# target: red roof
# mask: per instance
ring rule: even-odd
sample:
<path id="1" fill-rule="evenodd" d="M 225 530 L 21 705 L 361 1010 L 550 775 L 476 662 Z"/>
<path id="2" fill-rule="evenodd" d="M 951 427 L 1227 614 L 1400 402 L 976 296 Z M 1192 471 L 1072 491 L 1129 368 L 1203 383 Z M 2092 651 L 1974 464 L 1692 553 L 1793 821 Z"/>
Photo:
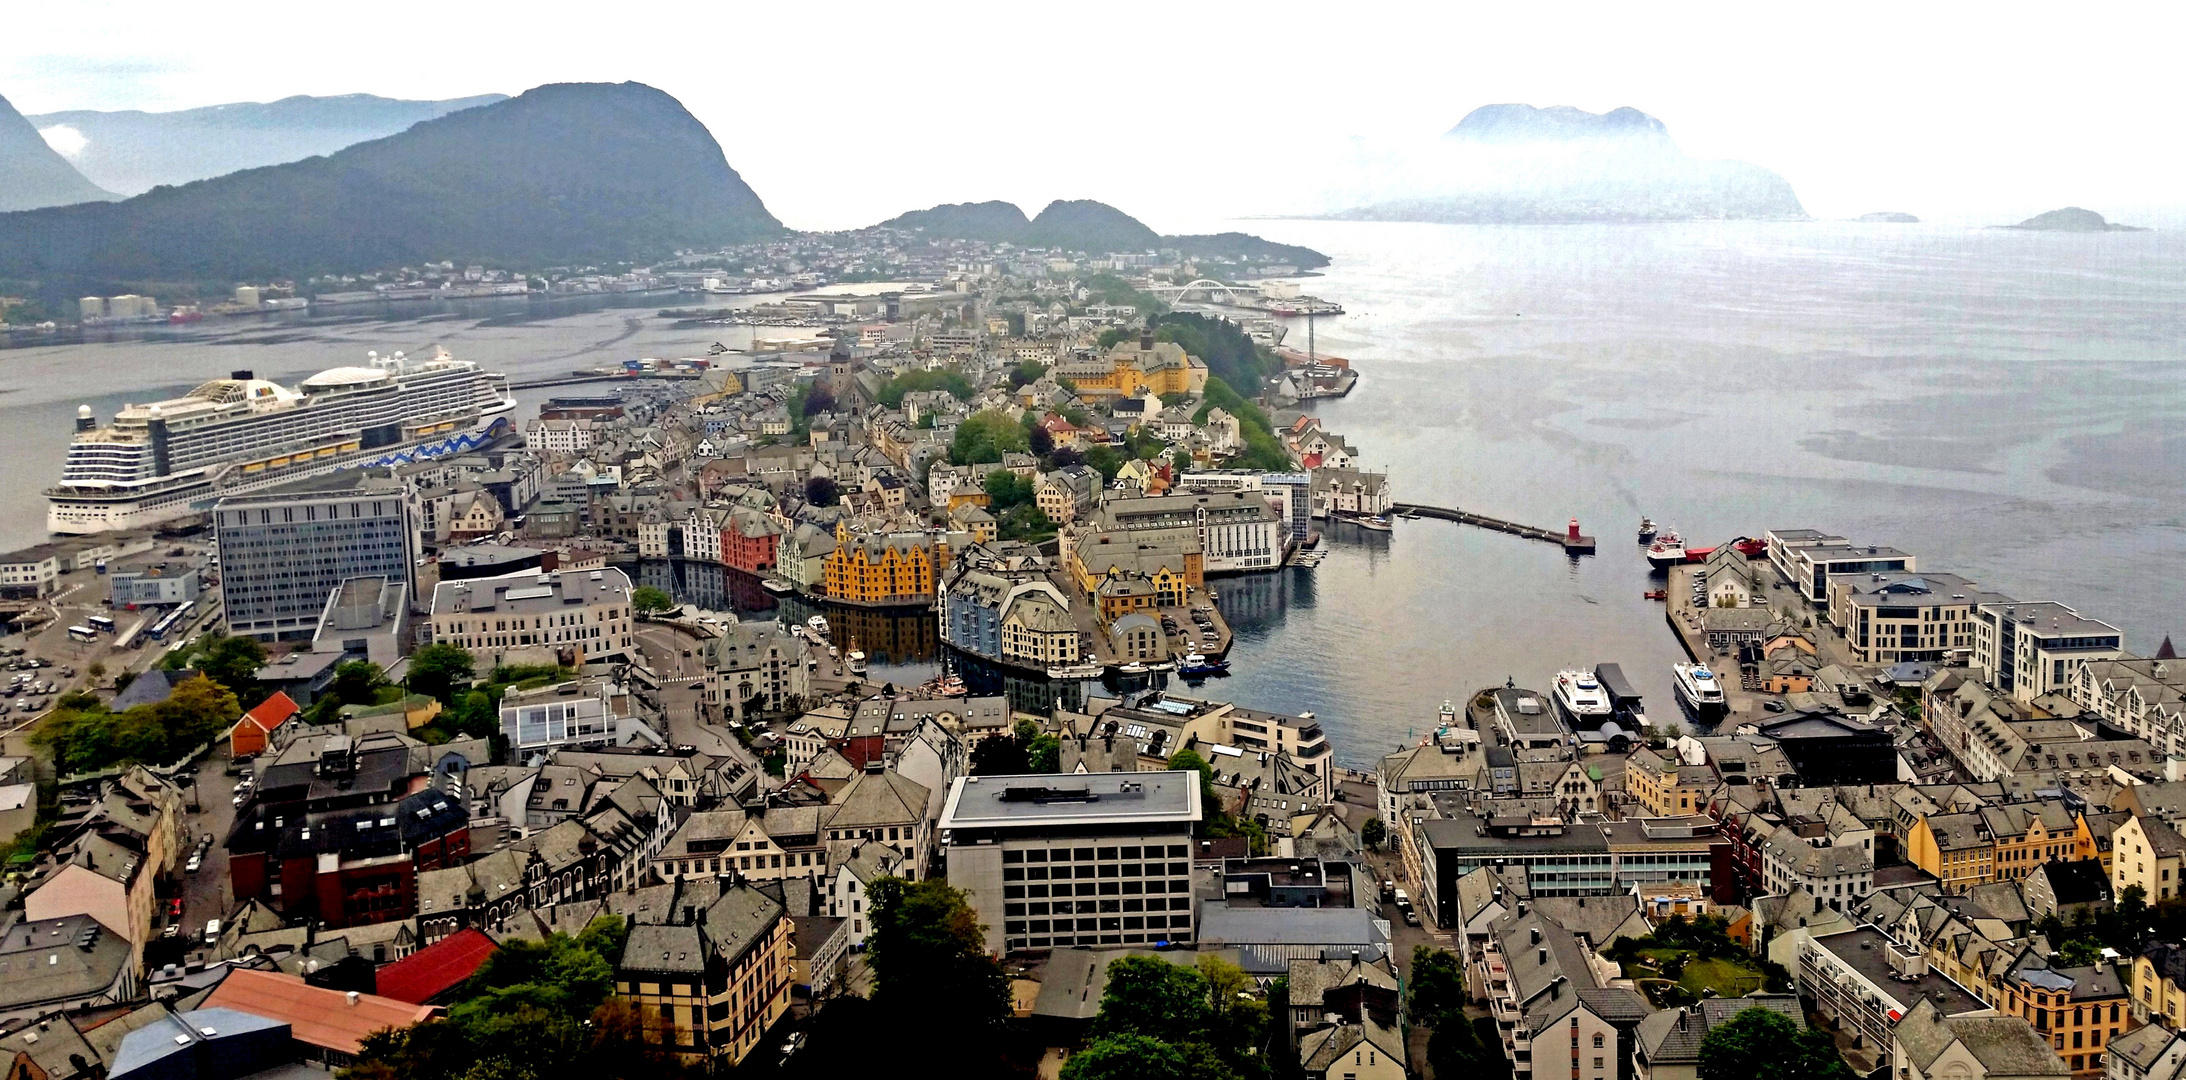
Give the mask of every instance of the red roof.
<path id="1" fill-rule="evenodd" d="M 277 691 L 262 702 L 244 714 L 242 718 L 251 722 L 262 730 L 269 733 L 301 712 L 300 707 L 283 692 Z"/>
<path id="2" fill-rule="evenodd" d="M 380 996 L 414 1004 L 425 1004 L 468 979 L 497 948 L 495 942 L 481 931 L 473 928 L 463 930 L 377 971 L 377 990 Z"/>
<path id="3" fill-rule="evenodd" d="M 344 992 L 307 985 L 299 976 L 249 969 L 231 970 L 202 1004 L 207 1008 L 229 1008 L 291 1025 L 291 1037 L 300 1042 L 353 1055 L 359 1053 L 363 1036 L 385 1028 L 405 1028 L 434 1015 L 439 1010 L 370 994 L 357 994 L 354 1001 Z"/>

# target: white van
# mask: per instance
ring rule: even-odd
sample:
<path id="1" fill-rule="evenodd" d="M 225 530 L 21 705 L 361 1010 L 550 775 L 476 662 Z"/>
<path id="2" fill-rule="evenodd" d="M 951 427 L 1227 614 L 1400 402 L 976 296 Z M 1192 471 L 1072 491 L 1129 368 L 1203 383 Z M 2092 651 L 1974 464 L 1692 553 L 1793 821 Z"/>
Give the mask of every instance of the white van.
<path id="1" fill-rule="evenodd" d="M 221 927 L 220 921 L 216 918 L 208 920 L 204 933 L 204 941 L 208 946 L 217 944 Z"/>
<path id="2" fill-rule="evenodd" d="M 1394 903 L 1400 909 L 1410 909 L 1413 904 L 1405 889 L 1400 888 L 1394 889 Z"/>

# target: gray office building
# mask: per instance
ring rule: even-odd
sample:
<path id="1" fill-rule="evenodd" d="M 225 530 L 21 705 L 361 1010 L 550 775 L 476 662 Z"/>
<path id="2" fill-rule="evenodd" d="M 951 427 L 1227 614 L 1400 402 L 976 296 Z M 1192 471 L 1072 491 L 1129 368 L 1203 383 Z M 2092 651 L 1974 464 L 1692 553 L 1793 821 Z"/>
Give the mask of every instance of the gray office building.
<path id="1" fill-rule="evenodd" d="M 411 488 L 385 470 L 347 470 L 262 491 L 223 498 L 212 510 L 220 561 L 222 600 L 230 633 L 272 640 L 309 637 L 315 632 L 331 594 L 352 578 L 375 577 L 407 584 L 419 550 L 418 511 Z"/>
<path id="2" fill-rule="evenodd" d="M 1197 772 L 1165 771 L 1085 774 L 963 777 L 955 780 L 940 819 L 940 838 L 950 886 L 964 891 L 985 926 L 986 946 L 993 953 L 1081 946 L 1125 946 L 1193 942 L 1195 914 L 1191 884 L 1192 832 L 1202 813 Z"/>

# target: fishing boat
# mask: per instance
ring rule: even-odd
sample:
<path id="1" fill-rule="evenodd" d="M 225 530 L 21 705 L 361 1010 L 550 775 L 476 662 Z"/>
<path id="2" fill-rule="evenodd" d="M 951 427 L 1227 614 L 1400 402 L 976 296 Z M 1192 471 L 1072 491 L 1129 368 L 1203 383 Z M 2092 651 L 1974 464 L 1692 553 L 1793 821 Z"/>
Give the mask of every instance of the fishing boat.
<path id="1" fill-rule="evenodd" d="M 1658 530 L 1655 522 L 1650 518 L 1643 516 L 1638 528 L 1638 542 L 1642 544 L 1649 544 L 1655 537 Z"/>
<path id="2" fill-rule="evenodd" d="M 849 673 L 853 675 L 864 675 L 867 670 L 867 655 L 861 650 L 854 648 L 845 656 Z"/>
<path id="3" fill-rule="evenodd" d="M 1190 653 L 1177 666 L 1177 673 L 1184 678 L 1201 678 L 1218 675 L 1227 675 L 1231 663 L 1226 659 L 1210 658 L 1198 653 Z"/>
<path id="4" fill-rule="evenodd" d="M 1672 529 L 1664 529 L 1658 533 L 1648 548 L 1646 556 L 1651 567 L 1657 571 L 1666 571 L 1668 567 L 1687 562 L 1687 552 L 1682 537 Z"/>

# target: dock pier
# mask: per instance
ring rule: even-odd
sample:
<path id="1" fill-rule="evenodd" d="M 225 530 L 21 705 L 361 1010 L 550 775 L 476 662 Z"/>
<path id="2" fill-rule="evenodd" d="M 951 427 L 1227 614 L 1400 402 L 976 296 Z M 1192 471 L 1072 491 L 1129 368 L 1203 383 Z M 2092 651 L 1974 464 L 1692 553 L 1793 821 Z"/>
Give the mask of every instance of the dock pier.
<path id="1" fill-rule="evenodd" d="M 1594 554 L 1597 543 L 1593 537 L 1580 534 L 1577 519 L 1571 519 L 1566 530 L 1562 533 L 1458 509 L 1419 504 L 1393 503 L 1390 510 L 1395 513 L 1444 520 L 1488 529 L 1524 538 L 1556 544 L 1564 549 L 1567 554 Z"/>

